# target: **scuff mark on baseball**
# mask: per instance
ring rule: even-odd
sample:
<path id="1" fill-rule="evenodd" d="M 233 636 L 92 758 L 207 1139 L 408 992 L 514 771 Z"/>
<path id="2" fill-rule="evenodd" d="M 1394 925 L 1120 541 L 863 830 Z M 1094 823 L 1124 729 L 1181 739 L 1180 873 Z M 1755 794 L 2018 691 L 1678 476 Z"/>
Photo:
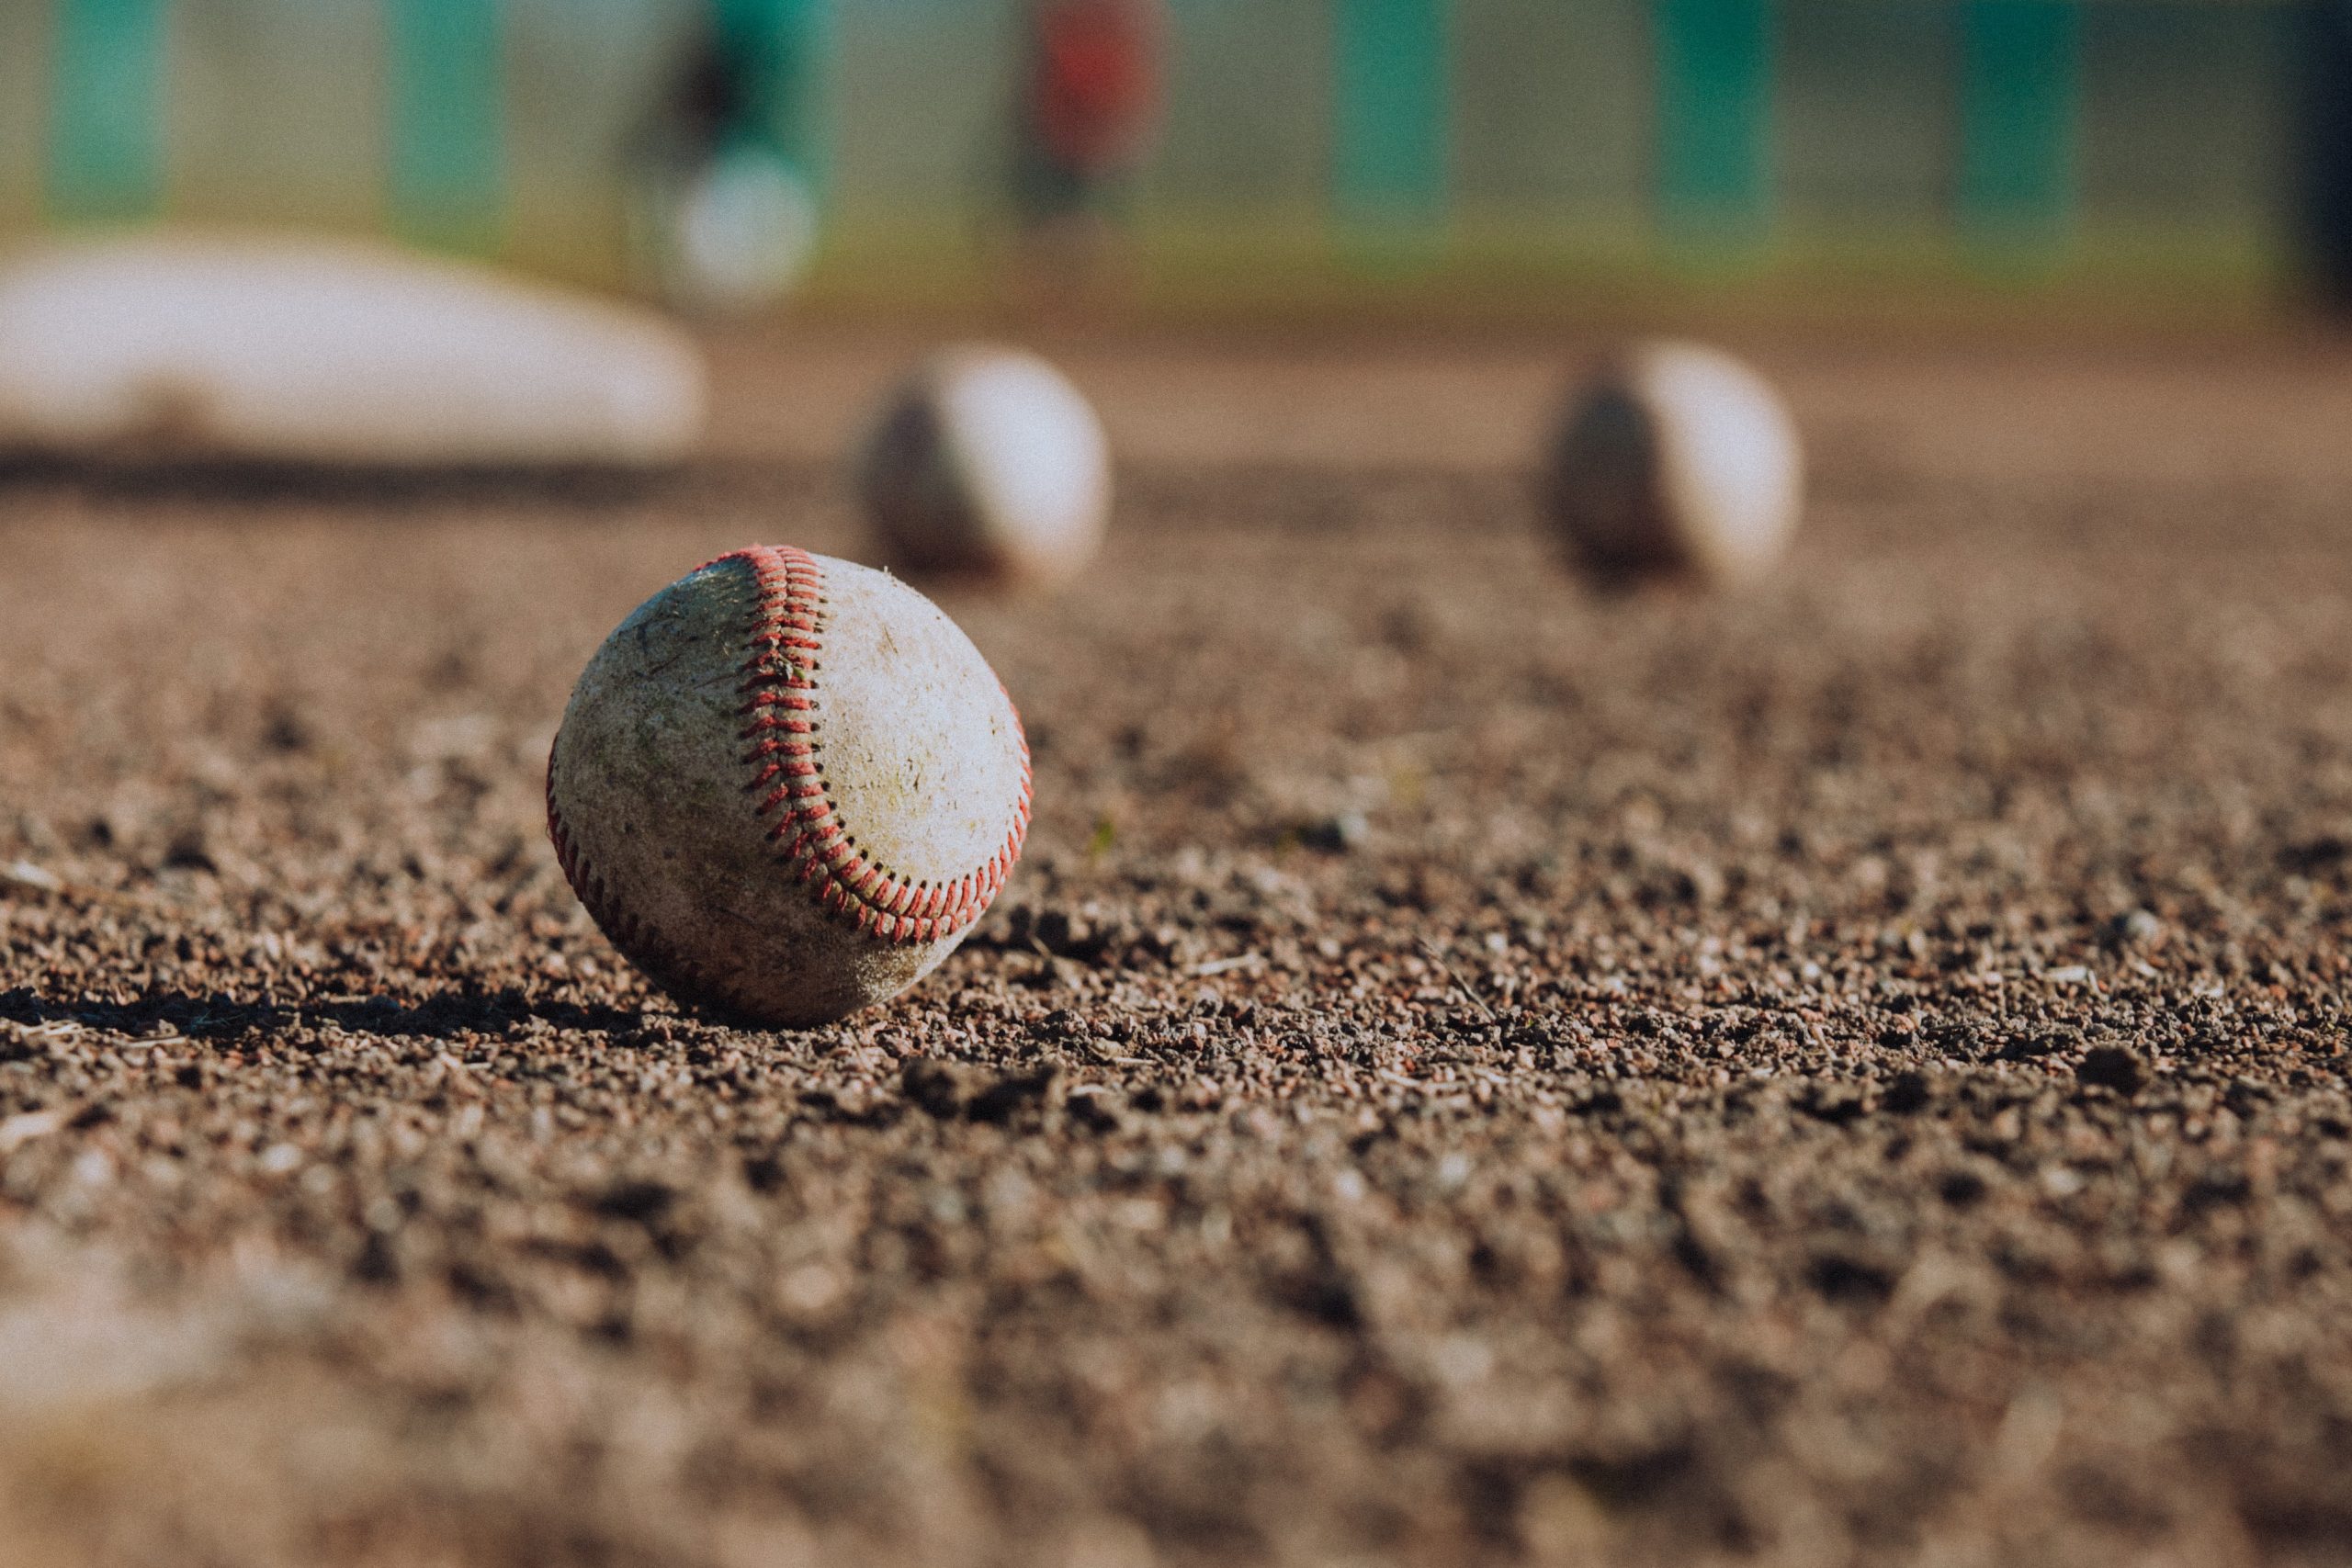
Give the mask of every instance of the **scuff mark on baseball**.
<path id="1" fill-rule="evenodd" d="M 660 592 L 624 620 L 592 659 L 574 690 L 548 759 L 548 829 L 568 879 L 602 930 L 639 969 L 683 1001 L 744 1022 L 814 1027 L 900 994 L 953 952 L 1003 886 L 1026 838 L 1031 790 L 1028 751 L 1014 705 L 976 647 L 930 600 L 886 573 L 786 547 L 754 547 L 722 557 Z"/>
<path id="2" fill-rule="evenodd" d="M 1602 581 L 1618 582 L 1651 576 L 1683 576 L 1726 587 L 1758 578 L 1786 551 L 1802 506 L 1803 466 L 1799 434 L 1782 399 L 1758 373 L 1727 354 L 1697 344 L 1653 340 L 1624 350 L 1578 389 L 1563 421 L 1546 473 L 1547 508 L 1562 543 L 1577 563 Z"/>

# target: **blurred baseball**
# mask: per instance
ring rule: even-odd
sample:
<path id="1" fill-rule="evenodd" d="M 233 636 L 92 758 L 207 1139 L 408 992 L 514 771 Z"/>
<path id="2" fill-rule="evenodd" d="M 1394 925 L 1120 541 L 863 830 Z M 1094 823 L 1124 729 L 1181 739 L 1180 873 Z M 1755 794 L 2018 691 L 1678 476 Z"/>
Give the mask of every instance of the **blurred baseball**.
<path id="1" fill-rule="evenodd" d="M 491 270 L 354 242 L 156 236 L 40 251 L 0 269 L 0 443 L 112 455 L 161 454 L 370 464 L 659 464 L 681 458 L 701 435 L 706 374 L 694 344 L 653 316 L 516 281 Z"/>
<path id="2" fill-rule="evenodd" d="M 789 547 L 754 547 L 725 556 L 664 589 L 629 615 L 595 653 L 573 692 L 549 758 L 548 795 L 549 831 L 567 878 L 602 930 L 634 964 L 682 1000 L 754 1024 L 818 1025 L 897 995 L 929 973 L 956 946 L 1004 883 L 1023 844 L 1030 808 L 1029 759 L 1017 714 L 985 660 L 962 632 L 922 595 L 883 572 Z"/>
<path id="3" fill-rule="evenodd" d="M 888 562 L 910 572 L 962 572 L 1051 585 L 1074 578 L 1098 548 L 1110 506 L 1112 461 L 1101 421 L 1081 393 L 1049 363 L 1024 351 L 967 345 L 941 353 L 921 366 L 891 394 L 858 456 L 854 483 Z"/>
<path id="4" fill-rule="evenodd" d="M 1787 547 L 1801 508 L 1802 460 L 1798 431 L 1781 397 L 1758 373 L 1724 353 L 1691 343 L 1653 342 L 1635 345 L 1579 389 L 1552 455 L 1548 480 L 1551 515 L 1569 550 L 1595 575 L 1613 581 L 1655 575 L 1685 575 L 1725 586 L 1748 580 L 1767 570 Z"/>
<path id="5" fill-rule="evenodd" d="M 819 207 L 807 181 L 779 155 L 755 145 L 721 147 L 686 179 L 675 196 L 662 259 L 663 285 L 669 299 L 684 309 L 717 313 L 748 313 L 778 303 L 796 288 L 814 254 L 820 229 Z"/>

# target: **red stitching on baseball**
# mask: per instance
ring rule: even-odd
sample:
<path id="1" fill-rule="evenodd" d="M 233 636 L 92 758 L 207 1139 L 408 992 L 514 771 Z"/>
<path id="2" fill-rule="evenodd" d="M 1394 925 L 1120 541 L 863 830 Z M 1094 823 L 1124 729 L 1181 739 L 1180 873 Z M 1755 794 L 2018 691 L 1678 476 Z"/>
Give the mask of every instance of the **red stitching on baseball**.
<path id="1" fill-rule="evenodd" d="M 928 942 L 967 928 L 989 908 L 1021 852 L 1031 814 L 1032 775 L 1028 749 L 1015 712 L 1014 735 L 1021 757 L 1019 793 L 1006 840 L 991 858 L 951 884 L 935 886 L 896 876 L 855 850 L 826 792 L 814 722 L 799 716 L 813 712 L 826 618 L 821 569 L 808 552 L 787 547 L 753 547 L 721 557 L 710 565 L 741 561 L 752 572 L 759 598 L 749 634 L 753 651 L 742 665 L 741 740 L 752 743 L 741 760 L 755 770 L 746 793 L 766 792 L 753 809 L 761 819 L 780 812 L 768 835 L 782 844 L 780 862 L 804 883 L 815 884 L 818 907 L 854 929 L 892 944 Z"/>

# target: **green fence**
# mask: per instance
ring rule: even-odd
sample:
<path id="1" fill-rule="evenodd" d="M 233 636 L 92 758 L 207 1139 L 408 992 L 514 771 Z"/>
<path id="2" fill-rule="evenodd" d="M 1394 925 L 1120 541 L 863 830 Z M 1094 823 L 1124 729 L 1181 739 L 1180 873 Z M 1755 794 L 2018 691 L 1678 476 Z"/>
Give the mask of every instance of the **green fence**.
<path id="1" fill-rule="evenodd" d="M 1521 277 L 1532 288 L 1583 275 L 1750 276 L 1863 270 L 2022 281 L 2141 273 L 2255 288 L 2282 264 L 2293 227 L 2295 11 L 2245 0 L 1176 0 L 1166 131 L 1132 208 L 1147 269 L 1210 292 L 1330 285 L 1351 275 Z M 827 188 L 831 256 L 819 292 L 955 289 L 1001 211 L 1019 30 L 1018 0 L 38 0 L 0 9 L 0 215 L 14 227 L 151 216 L 375 228 L 575 274 L 610 277 L 621 267 L 625 175 L 699 29 L 714 29 L 766 85 L 759 112 Z"/>

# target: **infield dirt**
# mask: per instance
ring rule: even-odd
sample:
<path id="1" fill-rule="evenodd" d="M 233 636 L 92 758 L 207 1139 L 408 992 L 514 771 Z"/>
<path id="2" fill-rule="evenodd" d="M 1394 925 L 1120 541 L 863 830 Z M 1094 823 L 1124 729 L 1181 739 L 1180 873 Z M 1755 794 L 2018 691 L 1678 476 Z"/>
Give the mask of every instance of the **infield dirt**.
<path id="1" fill-rule="evenodd" d="M 1394 1563 L 2352 1562 L 2352 1111 L 2342 1001 L 2352 904 L 2352 363 L 2278 347 L 2053 355 L 1758 346 L 1813 436 L 1815 502 L 1794 558 L 1755 592 L 1592 597 L 1555 569 L 1524 467 L 1573 356 L 1469 348 L 1238 350 L 1143 344 L 1072 352 L 1127 459 L 1107 555 L 1059 599 L 939 595 L 992 660 L 1029 721 L 1038 806 L 1026 860 L 971 942 L 903 1001 L 810 1034 L 746 1034 L 679 1012 L 620 965 L 566 890 L 541 830 L 542 759 L 572 677 L 626 610 L 696 562 L 753 540 L 860 553 L 831 459 L 908 345 L 842 338 L 728 349 L 718 457 L 652 487 L 10 468 L 0 485 L 0 1558 L 30 1568 L 139 1565 Z"/>

